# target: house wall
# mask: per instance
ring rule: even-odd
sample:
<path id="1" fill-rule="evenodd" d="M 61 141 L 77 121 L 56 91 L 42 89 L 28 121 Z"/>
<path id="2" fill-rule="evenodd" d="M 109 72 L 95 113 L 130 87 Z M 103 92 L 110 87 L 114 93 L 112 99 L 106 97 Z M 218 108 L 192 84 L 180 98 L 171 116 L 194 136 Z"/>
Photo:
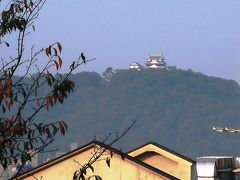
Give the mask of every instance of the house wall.
<path id="1" fill-rule="evenodd" d="M 163 171 L 176 177 L 179 176 L 177 169 L 178 169 L 178 163 L 170 159 L 160 155 L 154 154 L 156 155 L 150 154 L 148 155 L 150 156 L 145 157 L 142 161 L 150 165 L 162 170 Z"/>
<path id="2" fill-rule="evenodd" d="M 110 169 L 106 164 L 105 160 L 94 163 L 94 172 L 105 180 L 165 180 L 169 179 L 162 176 L 131 161 L 126 159 L 122 160 L 120 156 L 116 154 L 114 154 L 110 164 Z M 90 158 L 92 151 L 93 153 L 93 147 L 79 154 L 62 161 L 41 171 L 34 174 L 34 178 L 33 176 L 26 177 L 21 179 L 31 180 L 35 180 L 35 177 L 39 179 L 46 180 L 71 180 L 75 171 L 81 167 L 74 161 L 74 160 L 82 164 L 87 163 Z M 92 174 L 91 170 L 88 170 L 87 175 L 91 176 Z M 102 158 L 111 156 L 109 155 L 105 156 L 102 156 Z"/>
<path id="3" fill-rule="evenodd" d="M 130 156 L 135 157 L 139 156 L 139 159 L 148 164 L 162 170 L 167 173 L 178 178 L 182 180 L 191 180 L 192 172 L 192 163 L 189 162 L 169 152 L 154 145 L 150 144 L 141 148 L 130 153 L 129 154 Z M 140 155 L 142 154 L 146 154 L 144 157 Z M 155 154 L 151 153 L 155 151 Z"/>

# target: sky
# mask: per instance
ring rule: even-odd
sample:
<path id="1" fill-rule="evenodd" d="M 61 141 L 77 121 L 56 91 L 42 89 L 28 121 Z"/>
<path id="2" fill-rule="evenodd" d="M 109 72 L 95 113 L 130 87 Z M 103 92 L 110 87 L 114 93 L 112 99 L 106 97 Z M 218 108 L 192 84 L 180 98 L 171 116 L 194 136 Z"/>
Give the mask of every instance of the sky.
<path id="1" fill-rule="evenodd" d="M 131 63 L 135 61 L 143 65 L 146 59 L 149 54 L 163 54 L 168 65 L 176 66 L 181 69 L 189 69 L 209 75 L 229 79 L 233 79 L 240 82 L 240 1 L 238 0 L 124 0 L 48 0 L 36 22 L 36 29 L 35 33 L 31 35 L 31 39 L 28 43 L 34 43 L 36 47 L 44 47 L 52 42 L 59 41 L 63 47 L 63 59 L 66 65 L 77 58 L 82 51 L 88 59 L 95 58 L 97 59 L 82 67 L 77 71 L 96 71 L 101 73 L 108 67 L 112 67 L 115 69 L 128 68 Z M 64 68 L 62 72 L 67 71 Z"/>

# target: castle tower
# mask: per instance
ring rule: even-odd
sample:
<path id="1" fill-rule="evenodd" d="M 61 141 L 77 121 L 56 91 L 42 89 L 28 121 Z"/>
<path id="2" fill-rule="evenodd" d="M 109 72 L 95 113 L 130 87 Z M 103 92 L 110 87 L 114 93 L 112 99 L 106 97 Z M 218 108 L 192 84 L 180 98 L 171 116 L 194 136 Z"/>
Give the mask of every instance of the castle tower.
<path id="1" fill-rule="evenodd" d="M 138 64 L 140 63 L 134 62 L 129 66 L 129 69 L 135 69 L 139 71 L 143 68 L 142 65 Z"/>
<path id="2" fill-rule="evenodd" d="M 163 69 L 167 69 L 165 60 L 163 55 L 151 55 L 147 58 L 146 67 L 149 68 L 156 68 Z"/>

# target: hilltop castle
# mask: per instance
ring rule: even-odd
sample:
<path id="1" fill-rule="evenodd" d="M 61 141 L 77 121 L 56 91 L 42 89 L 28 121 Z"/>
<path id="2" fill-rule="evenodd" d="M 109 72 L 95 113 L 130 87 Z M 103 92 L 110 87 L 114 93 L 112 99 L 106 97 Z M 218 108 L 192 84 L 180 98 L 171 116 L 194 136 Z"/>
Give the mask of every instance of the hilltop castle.
<path id="1" fill-rule="evenodd" d="M 147 68 L 154 68 L 167 69 L 165 60 L 163 56 L 164 55 L 151 55 L 147 58 L 146 67 Z"/>
<path id="2" fill-rule="evenodd" d="M 159 69 L 168 70 L 175 70 L 177 69 L 176 66 L 167 66 L 167 62 L 166 64 L 165 59 L 163 55 L 163 54 L 161 55 L 149 55 L 145 64 L 146 66 L 144 67 L 149 68 Z M 135 69 L 140 70 L 144 68 L 143 66 L 136 62 L 133 62 L 129 67 L 129 69 Z"/>

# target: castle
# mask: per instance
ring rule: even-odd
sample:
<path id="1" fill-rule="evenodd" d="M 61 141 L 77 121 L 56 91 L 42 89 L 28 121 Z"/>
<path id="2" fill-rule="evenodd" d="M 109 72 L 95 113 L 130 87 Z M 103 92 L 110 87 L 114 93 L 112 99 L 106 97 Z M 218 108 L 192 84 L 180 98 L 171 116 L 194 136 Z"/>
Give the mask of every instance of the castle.
<path id="1" fill-rule="evenodd" d="M 144 67 L 149 68 L 159 69 L 168 70 L 175 70 L 177 69 L 176 66 L 167 66 L 167 62 L 166 64 L 165 59 L 163 55 L 163 54 L 161 55 L 149 55 L 145 64 L 146 66 Z M 129 67 L 129 69 L 136 69 L 140 71 L 140 70 L 144 68 L 143 66 L 136 62 L 133 62 Z"/>

